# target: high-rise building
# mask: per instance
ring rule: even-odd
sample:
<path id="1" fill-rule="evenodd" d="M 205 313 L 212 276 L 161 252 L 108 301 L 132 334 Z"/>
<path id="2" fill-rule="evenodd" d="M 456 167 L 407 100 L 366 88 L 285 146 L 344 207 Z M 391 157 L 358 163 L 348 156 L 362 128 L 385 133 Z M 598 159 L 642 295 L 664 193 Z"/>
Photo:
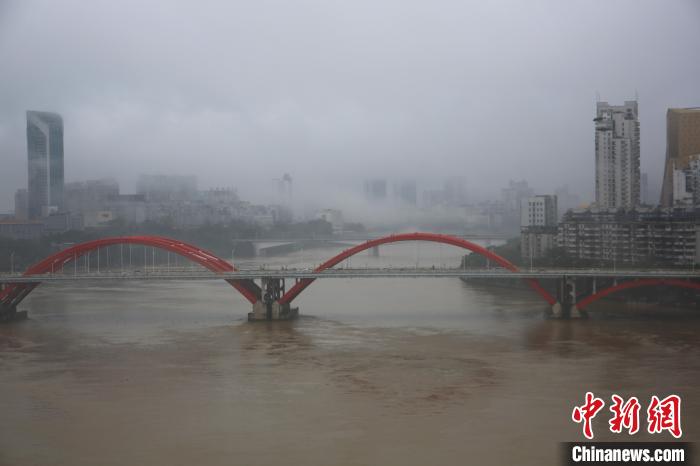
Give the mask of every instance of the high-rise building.
<path id="1" fill-rule="evenodd" d="M 632 208 L 640 204 L 640 133 L 638 115 L 638 101 L 625 101 L 624 105 L 618 106 L 610 105 L 606 102 L 597 102 L 595 125 L 596 181 L 596 205 L 601 208 Z"/>
<path id="2" fill-rule="evenodd" d="M 667 207 L 674 205 L 673 190 L 673 178 L 674 170 L 687 170 L 690 166 L 692 156 L 700 154 L 700 107 L 696 108 L 672 108 L 667 110 L 667 143 L 665 167 L 660 204 Z"/>
<path id="3" fill-rule="evenodd" d="M 28 182 L 28 214 L 30 218 L 36 218 L 63 210 L 64 172 L 63 122 L 60 115 L 53 113 L 33 111 L 27 111 Z"/>

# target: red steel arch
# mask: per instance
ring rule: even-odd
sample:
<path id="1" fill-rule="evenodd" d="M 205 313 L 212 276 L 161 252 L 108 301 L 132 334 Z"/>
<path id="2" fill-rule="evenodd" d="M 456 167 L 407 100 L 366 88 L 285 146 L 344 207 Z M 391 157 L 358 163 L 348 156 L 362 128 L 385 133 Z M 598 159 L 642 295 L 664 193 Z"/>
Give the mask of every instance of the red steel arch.
<path id="1" fill-rule="evenodd" d="M 700 283 L 677 279 L 652 278 L 654 279 L 643 279 L 626 281 L 599 291 L 591 295 L 576 303 L 576 308 L 583 309 L 592 303 L 608 295 L 624 290 L 642 287 L 659 286 L 663 285 L 700 290 Z"/>
<path id="2" fill-rule="evenodd" d="M 236 271 L 235 267 L 226 261 L 205 250 L 178 240 L 156 236 L 126 236 L 101 239 L 79 244 L 66 249 L 48 257 L 27 269 L 23 276 L 38 275 L 61 270 L 67 263 L 76 260 L 89 252 L 104 247 L 121 244 L 134 244 L 154 247 L 172 252 L 199 264 L 208 269 L 218 273 Z M 39 283 L 9 285 L 5 290 L 0 291 L 0 303 L 16 306 Z M 240 292 L 249 302 L 254 303 L 260 299 L 260 288 L 251 280 L 225 280 Z"/>
<path id="3" fill-rule="evenodd" d="M 318 266 L 314 271 L 320 272 L 334 266 L 348 258 L 362 251 L 384 244 L 409 241 L 423 241 L 441 243 L 463 248 L 471 251 L 490 259 L 511 272 L 517 272 L 518 268 L 513 264 L 500 256 L 485 248 L 467 240 L 449 235 L 417 232 L 413 233 L 397 234 L 371 240 L 342 252 Z M 280 300 L 280 304 L 289 303 L 294 299 L 316 279 L 302 279 L 286 292 Z M 556 304 L 556 299 L 542 287 L 536 279 L 525 279 L 532 288 L 537 292 L 551 305 Z"/>

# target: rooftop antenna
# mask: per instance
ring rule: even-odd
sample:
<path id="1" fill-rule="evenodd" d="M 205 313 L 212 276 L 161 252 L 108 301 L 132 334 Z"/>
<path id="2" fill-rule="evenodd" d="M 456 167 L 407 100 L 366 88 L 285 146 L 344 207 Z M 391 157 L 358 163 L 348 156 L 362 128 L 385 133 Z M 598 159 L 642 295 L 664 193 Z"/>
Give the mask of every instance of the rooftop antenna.
<path id="1" fill-rule="evenodd" d="M 596 92 L 596 103 L 599 103 L 600 101 L 600 94 L 597 90 Z"/>

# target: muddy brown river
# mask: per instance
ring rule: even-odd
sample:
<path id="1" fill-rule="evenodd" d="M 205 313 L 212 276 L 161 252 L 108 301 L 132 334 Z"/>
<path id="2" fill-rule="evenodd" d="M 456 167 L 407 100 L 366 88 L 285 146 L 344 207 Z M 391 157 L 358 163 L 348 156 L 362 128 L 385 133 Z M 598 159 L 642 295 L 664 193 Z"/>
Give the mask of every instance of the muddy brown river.
<path id="1" fill-rule="evenodd" d="M 608 402 L 612 393 L 639 398 L 644 409 L 651 395 L 681 394 L 683 441 L 700 440 L 700 312 L 611 313 L 601 309 L 586 321 L 544 320 L 540 298 L 529 290 L 475 286 L 456 279 L 329 279 L 312 284 L 297 300 L 303 317 L 294 322 L 246 323 L 249 304 L 224 282 L 139 282 L 42 285 L 21 306 L 30 312 L 29 321 L 0 327 L 0 465 L 452 465 L 559 464 L 559 441 L 583 441 L 580 425 L 571 422 L 571 410 L 589 390 Z M 421 245 L 420 258 L 411 245 L 382 250 L 381 258 L 358 257 L 352 265 L 386 265 L 386 261 L 455 263 L 460 252 Z M 607 430 L 607 411 L 593 421 L 596 440 L 672 440 L 670 434 L 612 434 Z M 312 251 L 264 260 L 277 265 L 312 264 L 334 251 Z"/>

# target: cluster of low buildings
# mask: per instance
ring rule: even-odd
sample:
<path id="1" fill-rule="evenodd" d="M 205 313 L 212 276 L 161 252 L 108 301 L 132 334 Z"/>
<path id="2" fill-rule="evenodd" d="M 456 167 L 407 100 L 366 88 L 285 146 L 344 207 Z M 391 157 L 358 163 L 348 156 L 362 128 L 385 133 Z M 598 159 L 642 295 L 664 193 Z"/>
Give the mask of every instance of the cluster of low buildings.
<path id="1" fill-rule="evenodd" d="M 88 228 L 99 228 L 117 221 L 127 224 L 139 224 L 150 222 L 165 224 L 179 228 L 190 228 L 206 225 L 226 225 L 236 220 L 266 226 L 292 222 L 291 206 L 281 204 L 267 205 L 255 205 L 240 199 L 234 188 L 197 189 L 196 177 L 191 176 L 145 175 L 140 177 L 134 194 L 121 194 L 119 184 L 114 179 L 105 179 L 66 183 L 63 190 L 63 202 L 52 212 L 45 215 L 31 217 L 25 208 L 26 190 L 19 190 L 16 195 L 15 217 L 0 220 L 0 236 L 28 239 L 48 234 Z"/>
<path id="2" fill-rule="evenodd" d="M 592 262 L 630 264 L 663 264 L 685 266 L 700 264 L 700 108 L 669 109 L 667 115 L 667 148 L 665 170 L 659 206 L 642 202 L 644 190 L 639 164 L 639 127 L 637 101 L 629 101 L 620 106 L 613 106 L 599 101 L 595 120 L 596 160 L 596 202 L 588 208 L 569 209 L 561 216 L 557 215 L 557 195 L 532 196 L 521 201 L 521 255 L 524 260 L 541 258 L 554 248 L 559 248 L 567 257 Z"/>
<path id="3" fill-rule="evenodd" d="M 209 224 L 227 224 L 236 220 L 268 226 L 292 221 L 291 199 L 292 179 L 287 173 L 277 181 L 280 203 L 271 205 L 255 205 L 240 199 L 234 188 L 198 190 L 196 176 L 142 175 L 138 180 L 135 194 L 122 194 L 117 180 L 103 179 L 64 183 L 63 121 L 60 115 L 47 112 L 27 111 L 28 186 L 15 192 L 15 215 L 0 217 L 0 236 L 21 239 L 32 239 L 48 234 L 99 227 L 118 221 L 130 224 L 149 222 L 163 223 L 181 228 L 194 227 Z"/>
<path id="4" fill-rule="evenodd" d="M 656 263 L 691 266 L 696 263 L 700 263 L 700 208 L 686 207 L 665 208 L 659 207 L 640 207 L 628 210 L 590 209 L 568 211 L 558 226 L 557 245 L 565 251 L 567 256 L 586 260 L 638 264 L 652 264 Z"/>
<path id="5" fill-rule="evenodd" d="M 522 200 L 534 196 L 535 192 L 525 180 L 510 180 L 500 191 L 500 196 L 493 199 L 477 201 L 468 198 L 466 178 L 459 176 L 452 176 L 445 179 L 441 186 L 422 190 L 422 196 L 418 196 L 417 182 L 413 180 L 396 180 L 391 183 L 381 177 L 364 181 L 364 197 L 368 207 L 389 207 L 393 210 L 401 211 L 403 218 L 416 218 L 420 223 L 438 225 L 447 223 L 457 224 L 469 231 L 504 233 L 510 234 L 518 231 L 520 224 L 520 209 Z M 580 205 L 580 199 L 576 195 L 569 192 L 568 185 L 555 189 L 561 211 Z"/>

